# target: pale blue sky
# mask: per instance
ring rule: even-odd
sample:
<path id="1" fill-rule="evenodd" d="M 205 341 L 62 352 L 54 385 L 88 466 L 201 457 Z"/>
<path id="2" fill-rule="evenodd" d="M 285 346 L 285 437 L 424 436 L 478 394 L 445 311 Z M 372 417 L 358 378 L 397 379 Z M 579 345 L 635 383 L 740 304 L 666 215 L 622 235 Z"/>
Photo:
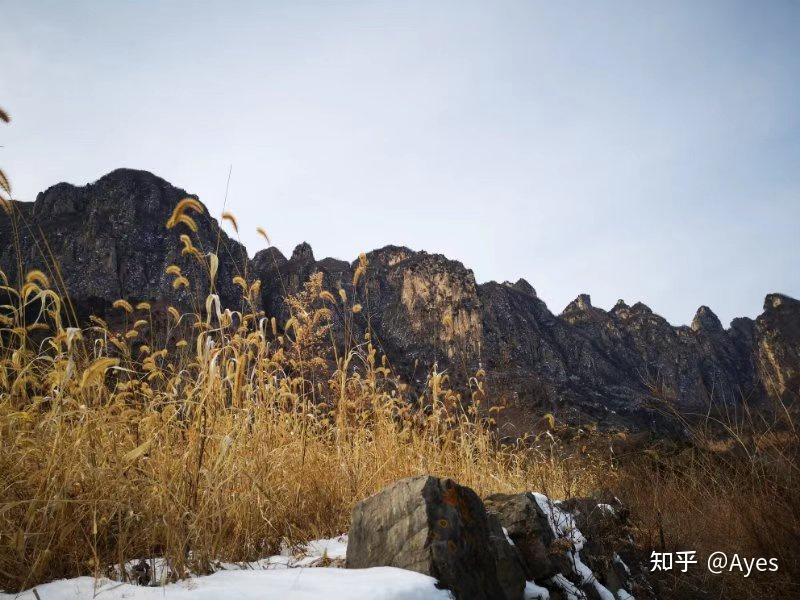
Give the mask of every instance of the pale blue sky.
<path id="1" fill-rule="evenodd" d="M 445 254 L 474 269 L 478 281 L 527 278 L 555 313 L 581 292 L 591 293 L 595 305 L 608 308 L 619 298 L 644 301 L 675 324 L 689 322 L 699 304 L 709 304 L 725 323 L 737 315 L 757 316 L 765 293 L 777 291 L 800 297 L 800 10 L 799 2 L 224 2 L 53 2 L 0 0 L 0 104 L 13 115 L 12 127 L 0 129 L 0 159 L 20 199 L 33 200 L 37 192 L 61 180 L 83 185 L 120 166 L 147 169 L 196 194 L 219 215 L 229 165 L 233 165 L 229 201 L 251 254 L 261 247 L 254 228 L 262 224 L 285 254 L 306 239 L 318 255 L 352 259 L 361 251 L 393 243 Z"/>

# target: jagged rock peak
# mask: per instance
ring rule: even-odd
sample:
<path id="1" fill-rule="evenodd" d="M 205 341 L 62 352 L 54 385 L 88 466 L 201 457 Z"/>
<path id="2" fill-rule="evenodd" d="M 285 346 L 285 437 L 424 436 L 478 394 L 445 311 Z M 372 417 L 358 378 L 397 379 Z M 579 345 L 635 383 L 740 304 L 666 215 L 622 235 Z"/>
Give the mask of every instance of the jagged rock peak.
<path id="1" fill-rule="evenodd" d="M 617 316 L 626 316 L 630 310 L 630 306 L 622 299 L 618 299 L 618 300 L 614 306 L 611 310 L 610 313 Z"/>
<path id="2" fill-rule="evenodd" d="M 619 299 L 609 312 L 613 317 L 624 320 L 630 317 L 631 312 L 631 308 L 623 299 Z"/>
<path id="3" fill-rule="evenodd" d="M 715 313 L 707 306 L 704 305 L 699 307 L 692 321 L 691 326 L 692 330 L 696 332 L 701 330 L 708 331 L 722 331 L 723 329 L 721 322 Z"/>
<path id="4" fill-rule="evenodd" d="M 586 312 L 593 308 L 592 307 L 590 295 L 586 294 L 581 294 L 574 300 L 564 309 L 563 314 L 578 312 Z"/>
<path id="5" fill-rule="evenodd" d="M 180 307 L 191 306 L 191 293 L 186 289 L 173 289 L 170 275 L 165 273 L 165 265 L 177 264 L 191 282 L 202 288 L 207 285 L 207 273 L 193 261 L 182 255 L 178 236 L 183 233 L 182 228 L 166 229 L 166 223 L 170 214 L 183 198 L 194 196 L 147 171 L 128 169 L 118 169 L 83 187 L 61 182 L 39 194 L 35 202 L 19 204 L 21 209 L 35 226 L 20 230 L 19 256 L 15 248 L 0 247 L 0 268 L 14 277 L 32 269 L 47 269 L 55 263 L 63 275 L 63 292 L 68 293 L 80 316 L 91 314 L 103 317 L 116 299 L 123 298 L 133 301 L 165 301 Z M 246 249 L 236 241 L 230 239 L 206 209 L 200 213 L 190 212 L 194 223 L 192 239 L 201 248 L 220 247 L 216 286 L 222 305 L 230 307 L 239 307 L 242 292 L 231 281 L 247 261 Z M 0 239 L 5 239 L 10 225 L 0 217 Z M 47 255 L 41 252 L 43 240 L 47 241 Z"/>
<path id="6" fill-rule="evenodd" d="M 256 272 L 259 272 L 263 270 L 270 270 L 279 267 L 287 262 L 286 258 L 277 247 L 271 245 L 270 247 L 260 250 L 255 254 L 252 260 Z"/>
<path id="7" fill-rule="evenodd" d="M 773 293 L 766 295 L 763 308 L 764 312 L 787 307 L 793 307 L 797 308 L 800 307 L 800 301 L 786 295 L 779 293 Z"/>
<path id="8" fill-rule="evenodd" d="M 381 248 L 373 250 L 367 254 L 370 262 L 377 262 L 388 266 L 392 266 L 401 262 L 418 253 L 404 246 L 388 245 Z M 358 259 L 353 262 L 354 266 Z"/>
<path id="9" fill-rule="evenodd" d="M 512 287 L 517 290 L 535 297 L 538 297 L 536 291 L 532 285 L 528 281 L 523 278 L 519 278 L 515 283 L 508 285 Z"/>
<path id="10" fill-rule="evenodd" d="M 152 214 L 171 211 L 181 197 L 190 197 L 198 199 L 197 195 L 190 194 L 148 171 L 124 168 L 119 168 L 86 185 L 79 186 L 64 182 L 53 185 L 37 195 L 33 210 L 36 217 L 45 218 L 54 215 L 65 215 L 78 213 L 93 205 L 105 207 L 125 204 L 131 207 L 138 205 L 148 214 Z"/>
<path id="11" fill-rule="evenodd" d="M 127 168 L 118 168 L 100 177 L 93 185 L 115 182 L 128 182 L 135 181 L 155 183 L 161 185 L 173 187 L 171 184 L 162 178 L 146 170 Z"/>
<path id="12" fill-rule="evenodd" d="M 302 242 L 296 246 L 293 252 L 290 260 L 294 262 L 301 261 L 315 261 L 313 251 L 311 245 L 306 242 Z"/>

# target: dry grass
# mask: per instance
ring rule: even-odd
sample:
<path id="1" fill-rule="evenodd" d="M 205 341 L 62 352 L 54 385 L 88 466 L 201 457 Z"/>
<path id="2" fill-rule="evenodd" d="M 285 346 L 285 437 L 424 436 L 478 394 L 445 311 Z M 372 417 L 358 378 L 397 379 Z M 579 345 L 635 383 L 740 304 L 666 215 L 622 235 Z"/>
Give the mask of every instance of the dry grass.
<path id="1" fill-rule="evenodd" d="M 481 372 L 469 381 L 469 404 L 448 387 L 446 373 L 432 373 L 427 391 L 413 398 L 377 354 L 369 339 L 349 340 L 345 348 L 335 348 L 330 328 L 332 311 L 358 312 L 357 300 L 324 292 L 320 275 L 312 277 L 303 292 L 289 300 L 291 319 L 281 326 L 254 309 L 244 313 L 221 312 L 211 287 L 202 315 L 169 309 L 166 332 L 157 330 L 151 305 L 116 301 L 121 331 L 96 318 L 92 327 L 81 330 L 63 325 L 62 299 L 42 273 L 33 272 L 21 286 L 5 286 L 10 302 L 2 307 L 0 355 L 0 589 L 19 590 L 47 580 L 81 574 L 103 574 L 108 565 L 143 556 L 165 556 L 176 575 L 209 570 L 215 560 L 251 560 L 275 552 L 281 545 L 346 531 L 352 504 L 395 479 L 424 472 L 451 477 L 484 493 L 533 488 L 587 493 L 595 484 L 595 471 L 522 446 L 501 448 L 496 442 L 491 420 L 479 411 L 484 392 Z M 216 258 L 197 251 L 187 232 L 184 252 L 202 263 L 214 283 Z M 193 230 L 189 203 L 182 203 L 169 224 Z M 244 305 L 254 307 L 259 284 L 240 280 Z M 184 285 L 179 268 L 169 268 L 178 285 Z"/>
<path id="2" fill-rule="evenodd" d="M 643 548 L 671 551 L 696 550 L 699 563 L 687 574 L 672 572 L 655 580 L 662 598 L 748 598 L 800 598 L 800 442 L 788 409 L 781 405 L 768 420 L 769 411 L 744 411 L 744 416 L 736 420 L 706 421 L 701 425 L 685 423 L 692 434 L 692 443 L 679 451 L 668 452 L 649 450 L 628 460 L 618 471 L 614 486 L 638 524 L 638 545 Z M 708 572 L 705 561 L 710 554 L 717 551 L 748 558 L 778 558 L 778 572 L 753 573 L 746 578 L 742 572 L 729 572 L 715 575 Z"/>

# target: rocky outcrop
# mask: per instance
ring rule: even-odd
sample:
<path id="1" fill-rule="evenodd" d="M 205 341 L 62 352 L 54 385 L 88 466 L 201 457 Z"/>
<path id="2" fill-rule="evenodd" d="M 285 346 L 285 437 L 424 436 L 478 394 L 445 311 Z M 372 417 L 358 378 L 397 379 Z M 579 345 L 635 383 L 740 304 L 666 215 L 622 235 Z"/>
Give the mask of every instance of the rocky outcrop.
<path id="1" fill-rule="evenodd" d="M 334 311 L 334 331 L 360 341 L 366 330 L 399 376 L 413 386 L 422 387 L 433 366 L 446 370 L 456 384 L 483 367 L 487 374 L 488 402 L 509 405 L 500 417 L 502 429 L 512 436 L 527 431 L 542 412 L 552 412 L 557 419 L 578 424 L 596 422 L 609 427 L 662 427 L 665 411 L 704 412 L 716 405 L 776 398 L 791 402 L 800 390 L 800 302 L 782 294 L 769 294 L 759 319 L 736 318 L 726 330 L 709 307 L 699 307 L 690 327 L 674 327 L 643 304 L 620 301 L 609 311 L 593 306 L 590 296 L 582 293 L 559 314 L 551 312 L 528 281 L 477 284 L 472 270 L 443 256 L 391 245 L 367 254 L 368 268 L 359 274 L 358 286 L 352 283 L 360 260 L 317 259 L 309 243 L 299 244 L 287 259 L 275 247 L 260 251 L 248 262 L 245 249 L 222 232 L 214 219 L 205 213 L 194 216 L 199 230 L 191 236 L 202 253 L 217 253 L 220 265 L 215 289 L 224 307 L 240 308 L 242 291 L 231 282 L 237 273 L 261 280 L 260 306 L 268 316 L 276 316 L 279 324 L 288 318 L 284 298 L 299 291 L 312 272 L 322 272 L 325 286 L 336 294 L 343 289 L 350 304 L 359 303 L 363 310 L 354 316 L 341 307 Z M 209 289 L 207 272 L 190 256 L 181 255 L 180 231 L 164 227 L 178 200 L 191 195 L 146 172 L 120 169 L 83 188 L 61 183 L 40 194 L 34 203 L 15 203 L 15 220 L 0 211 L 0 267 L 14 284 L 29 269 L 42 269 L 58 289 L 65 289 L 81 315 L 104 313 L 115 299 L 146 300 L 192 308 L 192 292 L 203 298 Z M 174 289 L 165 268 L 173 263 L 179 265 L 194 287 Z"/>
<path id="2" fill-rule="evenodd" d="M 766 297 L 764 304 L 764 312 L 758 318 L 755 324 L 757 347 L 758 378 L 769 392 L 786 402 L 796 399 L 800 388 L 800 301 L 781 294 L 771 294 Z"/>
<path id="3" fill-rule="evenodd" d="M 534 497 L 529 494 L 494 494 L 485 499 L 487 510 L 499 520 L 522 557 L 526 568 L 526 580 L 543 580 L 552 577 L 557 573 L 557 569 L 550 556 L 549 549 L 554 539 L 546 516 L 538 506 Z"/>
<path id="4" fill-rule="evenodd" d="M 651 597 L 626 525 L 627 514 L 615 498 L 610 505 L 586 497 L 558 503 L 539 493 L 499 494 L 488 497 L 484 504 L 473 491 L 450 480 L 421 476 L 398 481 L 357 504 L 353 511 L 347 549 L 347 568 L 390 566 L 412 570 L 435 577 L 441 586 L 452 591 L 456 599 L 498 598 L 502 599 L 543 598 L 585 600 L 626 600 L 633 589 L 640 598 Z"/>
<path id="5" fill-rule="evenodd" d="M 347 568 L 390 566 L 411 570 L 435 577 L 442 586 L 452 591 L 456 598 L 473 600 L 518 599 L 522 597 L 524 582 L 521 567 L 513 572 L 516 556 L 496 523 L 493 532 L 482 502 L 475 492 L 448 479 L 423 476 L 398 481 L 374 495 L 358 503 L 353 510 L 347 548 Z M 505 565 L 498 570 L 498 560 Z M 503 547 L 492 551 L 492 545 Z M 497 573 L 501 570 L 503 583 Z"/>
<path id="6" fill-rule="evenodd" d="M 131 301 L 157 301 L 192 309 L 192 296 L 201 290 L 203 299 L 210 289 L 208 273 L 193 256 L 182 255 L 179 234 L 190 232 L 184 228 L 169 230 L 164 226 L 180 199 L 194 196 L 147 172 L 127 169 L 119 169 L 86 186 L 78 187 L 65 183 L 60 183 L 39 194 L 34 203 L 16 203 L 14 220 L 0 210 L 0 267 L 14 284 L 31 269 L 39 269 L 47 275 L 55 288 L 66 292 L 80 315 L 103 314 L 114 301 L 121 298 Z M 231 281 L 235 275 L 244 273 L 248 259 L 244 247 L 229 238 L 218 226 L 217 221 L 205 213 L 192 215 L 199 230 L 192 234 L 194 246 L 203 253 L 215 252 L 219 257 L 216 291 L 224 305 L 232 308 L 241 306 L 241 291 Z M 172 263 L 179 266 L 191 285 L 175 290 L 172 285 L 174 277 L 164 271 Z"/>

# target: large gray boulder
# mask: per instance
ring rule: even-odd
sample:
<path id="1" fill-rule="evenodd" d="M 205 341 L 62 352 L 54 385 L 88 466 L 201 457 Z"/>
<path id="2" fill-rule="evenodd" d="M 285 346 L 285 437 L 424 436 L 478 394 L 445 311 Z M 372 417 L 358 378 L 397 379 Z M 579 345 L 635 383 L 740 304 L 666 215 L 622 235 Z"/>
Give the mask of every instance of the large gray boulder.
<path id="1" fill-rule="evenodd" d="M 473 600 L 506 599 L 522 599 L 525 582 L 523 572 L 514 549 L 505 538 L 498 522 L 490 522 L 483 503 L 475 492 L 450 480 L 427 476 L 419 476 L 398 481 L 356 505 L 353 511 L 346 558 L 347 568 L 364 568 L 378 566 L 391 566 L 416 571 L 436 578 L 441 586 L 452 591 L 456 598 Z"/>
<path id="2" fill-rule="evenodd" d="M 530 580 L 539 580 L 549 578 L 556 574 L 557 569 L 550 557 L 549 548 L 553 540 L 553 535 L 546 516 L 531 495 L 526 493 L 517 494 L 495 494 L 485 498 L 485 505 L 490 514 L 494 515 L 505 529 L 524 560 L 526 578 Z"/>

